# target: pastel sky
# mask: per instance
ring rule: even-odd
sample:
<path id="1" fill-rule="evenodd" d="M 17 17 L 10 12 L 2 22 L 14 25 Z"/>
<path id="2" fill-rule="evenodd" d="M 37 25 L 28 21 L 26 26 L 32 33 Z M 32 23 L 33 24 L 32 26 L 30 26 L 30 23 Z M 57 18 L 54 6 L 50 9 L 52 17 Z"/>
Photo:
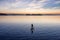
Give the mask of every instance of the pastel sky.
<path id="1" fill-rule="evenodd" d="M 44 14 L 45 13 L 60 13 L 60 0 L 0 0 L 0 13 L 40 13 Z"/>

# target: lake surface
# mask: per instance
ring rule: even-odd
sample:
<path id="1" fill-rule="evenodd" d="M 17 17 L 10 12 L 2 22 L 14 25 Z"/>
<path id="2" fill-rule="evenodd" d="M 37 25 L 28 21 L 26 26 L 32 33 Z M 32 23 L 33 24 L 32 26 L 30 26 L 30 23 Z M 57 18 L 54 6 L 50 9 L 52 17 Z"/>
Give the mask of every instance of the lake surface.
<path id="1" fill-rule="evenodd" d="M 0 16 L 0 40 L 60 40 L 60 16 Z M 30 25 L 33 24 L 33 27 Z M 32 29 L 34 30 L 31 30 Z"/>

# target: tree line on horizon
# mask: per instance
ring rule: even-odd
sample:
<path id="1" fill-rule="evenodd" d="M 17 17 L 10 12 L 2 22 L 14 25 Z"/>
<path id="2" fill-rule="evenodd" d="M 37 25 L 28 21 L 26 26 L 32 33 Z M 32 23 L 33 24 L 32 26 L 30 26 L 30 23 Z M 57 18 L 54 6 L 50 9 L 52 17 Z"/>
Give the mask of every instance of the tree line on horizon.
<path id="1" fill-rule="evenodd" d="M 0 15 L 60 15 L 60 14 L 12 14 L 14 13 L 10 14 L 4 13 L 0 13 Z"/>

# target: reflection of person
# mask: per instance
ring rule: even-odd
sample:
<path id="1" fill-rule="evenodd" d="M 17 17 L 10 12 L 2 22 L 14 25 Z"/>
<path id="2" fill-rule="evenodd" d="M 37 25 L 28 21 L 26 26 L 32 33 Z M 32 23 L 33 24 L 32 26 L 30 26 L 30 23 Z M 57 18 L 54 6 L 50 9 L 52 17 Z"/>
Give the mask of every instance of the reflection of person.
<path id="1" fill-rule="evenodd" d="M 33 35 L 34 28 L 32 23 L 31 26 L 31 32 Z"/>

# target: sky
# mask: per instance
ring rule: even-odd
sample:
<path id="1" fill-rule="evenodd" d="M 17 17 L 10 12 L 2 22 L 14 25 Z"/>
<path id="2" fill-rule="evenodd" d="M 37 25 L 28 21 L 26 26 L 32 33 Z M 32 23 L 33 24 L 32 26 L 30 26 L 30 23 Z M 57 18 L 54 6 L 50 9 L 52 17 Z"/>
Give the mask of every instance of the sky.
<path id="1" fill-rule="evenodd" d="M 32 13 L 36 14 L 34 13 L 46 14 L 46 13 L 49 14 L 60 14 L 60 0 L 0 0 L 0 13 L 17 13 L 21 14 L 22 13 L 23 14 L 30 13 L 30 14 Z"/>

